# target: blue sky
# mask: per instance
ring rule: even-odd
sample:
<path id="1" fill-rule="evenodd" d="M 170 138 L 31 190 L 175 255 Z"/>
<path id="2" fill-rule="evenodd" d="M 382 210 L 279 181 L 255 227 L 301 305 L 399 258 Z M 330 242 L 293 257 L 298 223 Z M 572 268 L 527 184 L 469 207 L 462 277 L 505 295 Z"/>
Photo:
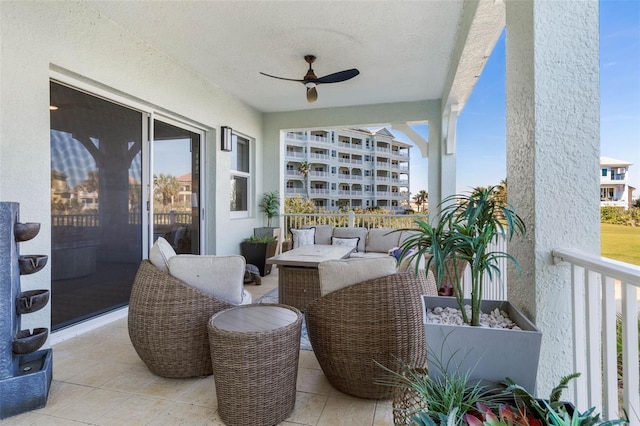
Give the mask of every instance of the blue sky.
<path id="1" fill-rule="evenodd" d="M 640 197 L 640 0 L 600 0 L 600 63 L 601 105 L 601 155 L 631 162 L 630 175 L 630 185 L 636 188 L 634 198 Z M 505 67 L 505 37 L 503 33 L 485 67 L 483 72 L 458 120 L 457 133 L 457 192 L 466 191 L 473 187 L 498 184 L 506 175 Z M 419 151 L 412 152 L 411 171 L 411 192 L 415 193 L 422 189 L 427 189 L 427 159 L 420 158 Z M 426 126 L 417 126 L 416 130 L 426 138 Z M 400 140 L 408 141 L 403 134 L 394 132 Z"/>

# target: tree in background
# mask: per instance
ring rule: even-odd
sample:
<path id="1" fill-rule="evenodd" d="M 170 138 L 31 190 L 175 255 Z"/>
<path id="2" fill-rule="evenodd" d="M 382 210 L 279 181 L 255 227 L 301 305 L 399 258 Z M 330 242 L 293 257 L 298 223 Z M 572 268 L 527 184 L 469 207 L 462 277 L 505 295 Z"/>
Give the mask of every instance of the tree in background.
<path id="1" fill-rule="evenodd" d="M 154 199 L 162 203 L 163 207 L 169 205 L 178 194 L 180 189 L 180 184 L 175 176 L 161 173 L 159 176 L 155 175 L 153 176 L 154 188 Z"/>
<path id="2" fill-rule="evenodd" d="M 314 202 L 308 199 L 303 198 L 299 196 L 289 197 L 285 198 L 284 212 L 288 214 L 305 214 L 316 213 L 316 207 Z"/>
<path id="3" fill-rule="evenodd" d="M 413 201 L 418 205 L 418 212 L 427 210 L 426 209 L 426 205 L 428 201 L 428 192 L 425 190 L 421 190 L 413 197 Z"/>
<path id="4" fill-rule="evenodd" d="M 311 165 L 306 161 L 302 161 L 299 166 L 298 168 L 298 172 L 302 175 L 304 181 L 304 185 L 305 189 L 306 199 L 309 200 L 308 184 L 308 180 L 309 174 L 311 170 Z"/>
<path id="5" fill-rule="evenodd" d="M 83 190 L 87 193 L 91 193 L 98 192 L 99 188 L 99 173 L 96 169 L 87 173 L 87 178 L 79 183 L 76 187 L 76 191 Z"/>
<path id="6" fill-rule="evenodd" d="M 508 180 L 504 179 L 496 186 L 495 185 L 494 195 L 495 199 L 500 206 L 507 206 L 508 201 L 507 198 L 507 181 Z"/>

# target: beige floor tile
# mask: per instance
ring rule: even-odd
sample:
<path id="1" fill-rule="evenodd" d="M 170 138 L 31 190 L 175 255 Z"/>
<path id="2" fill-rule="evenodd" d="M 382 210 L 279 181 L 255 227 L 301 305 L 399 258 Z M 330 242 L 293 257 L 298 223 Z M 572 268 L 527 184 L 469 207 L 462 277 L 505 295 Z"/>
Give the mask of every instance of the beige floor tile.
<path id="1" fill-rule="evenodd" d="M 90 423 L 76 421 L 64 418 L 57 417 L 48 415 L 41 415 L 35 422 L 30 425 L 35 426 L 68 426 L 85 425 L 89 425 Z"/>
<path id="2" fill-rule="evenodd" d="M 162 413 L 169 408 L 172 402 L 167 400 L 153 398 L 137 395 L 132 395 L 131 397 L 99 419 L 95 420 L 96 424 L 107 426 L 120 425 L 134 426 L 147 424 Z"/>
<path id="3" fill-rule="evenodd" d="M 99 363 L 97 360 L 90 360 L 82 358 L 77 358 L 73 356 L 58 356 L 57 351 L 54 349 L 53 366 L 53 380 L 64 381 L 70 377 L 77 375 L 82 371 L 86 371 Z"/>
<path id="4" fill-rule="evenodd" d="M 217 401 L 215 385 L 213 376 L 199 379 L 177 399 L 181 402 L 187 403 L 217 409 Z"/>
<path id="5" fill-rule="evenodd" d="M 168 407 L 159 415 L 147 424 L 150 426 L 163 426 L 170 425 L 174 426 L 181 425 L 186 425 L 190 426 L 195 425 L 202 425 L 216 417 L 216 410 L 212 408 L 172 401 Z"/>
<path id="6" fill-rule="evenodd" d="M 71 384 L 54 380 L 53 381 L 50 388 L 46 406 L 34 412 L 41 414 L 52 414 L 62 409 L 93 390 L 93 388 L 82 385 Z"/>
<path id="7" fill-rule="evenodd" d="M 288 422 L 293 422 L 298 424 L 311 425 L 315 425 L 318 421 L 327 401 L 328 397 L 324 395 L 320 395 L 303 392 L 296 392 L 296 401 L 294 409 L 290 416 L 285 420 Z"/>
<path id="8" fill-rule="evenodd" d="M 298 391 L 318 394 L 321 395 L 329 395 L 333 390 L 333 388 L 324 375 L 321 370 L 305 368 L 298 368 L 297 386 L 296 387 Z"/>
<path id="9" fill-rule="evenodd" d="M 116 363 L 125 364 L 131 366 L 144 365 L 142 361 L 139 356 L 130 342 L 119 344 L 112 347 L 109 353 L 109 361 Z"/>
<path id="10" fill-rule="evenodd" d="M 83 422 L 92 423 L 104 417 L 114 410 L 131 396 L 131 394 L 96 388 L 90 391 L 90 392 L 75 399 L 61 409 L 52 414 L 57 417 Z"/>
<path id="11" fill-rule="evenodd" d="M 128 370 L 129 367 L 111 363 L 98 362 L 93 365 L 75 365 L 75 369 L 73 365 L 66 365 L 65 368 L 72 371 L 68 371 L 69 375 L 64 381 L 70 383 L 95 387 L 99 387 L 114 377 L 124 373 Z M 54 376 L 55 374 L 56 365 L 54 362 Z M 79 364 L 83 363 L 79 360 Z"/>
<path id="12" fill-rule="evenodd" d="M 134 368 L 117 375 L 103 384 L 102 388 L 111 390 L 135 393 L 140 393 L 143 389 L 147 388 L 150 384 L 159 379 L 159 375 L 158 377 L 145 368 L 133 369 Z"/>
<path id="13" fill-rule="evenodd" d="M 378 401 L 376 404 L 373 426 L 385 426 L 394 424 L 393 419 L 393 409 L 392 400 L 386 401 Z"/>
<path id="14" fill-rule="evenodd" d="M 319 426 L 369 426 L 373 424 L 375 409 L 376 404 L 374 400 L 370 400 L 353 398 L 347 398 L 329 397 L 324 410 L 317 424 Z"/>
<path id="15" fill-rule="evenodd" d="M 216 410 L 216 413 L 205 421 L 204 426 L 226 426 L 225 424 L 219 416 L 219 414 Z"/>
<path id="16" fill-rule="evenodd" d="M 23 426 L 30 425 L 37 421 L 43 415 L 32 412 L 29 412 L 21 414 L 1 420 L 0 421 L 0 425 L 5 426 Z"/>
<path id="17" fill-rule="evenodd" d="M 181 396 L 191 387 L 194 386 L 199 379 L 198 378 L 190 379 L 172 379 L 159 377 L 158 379 L 150 383 L 146 386 L 140 389 L 137 393 L 143 395 L 155 398 L 169 399 L 170 400 L 177 401 L 181 400 Z"/>
<path id="18" fill-rule="evenodd" d="M 301 350 L 300 355 L 299 363 L 300 367 L 319 370 L 321 368 L 313 351 Z"/>

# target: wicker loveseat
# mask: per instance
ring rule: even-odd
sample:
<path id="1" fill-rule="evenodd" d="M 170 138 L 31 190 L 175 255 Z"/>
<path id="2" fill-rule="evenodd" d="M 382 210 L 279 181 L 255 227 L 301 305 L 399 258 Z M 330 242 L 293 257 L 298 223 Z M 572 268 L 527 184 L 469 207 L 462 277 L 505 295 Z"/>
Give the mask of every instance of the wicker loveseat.
<path id="1" fill-rule="evenodd" d="M 143 260 L 136 275 L 129 302 L 128 327 L 131 341 L 137 353 L 150 370 L 159 376 L 173 378 L 181 378 L 212 375 L 212 370 L 207 325 L 209 318 L 215 313 L 235 305 L 205 293 L 158 269 L 149 260 Z"/>
<path id="2" fill-rule="evenodd" d="M 309 336 L 314 352 L 325 375 L 331 384 L 340 391 L 359 397 L 377 399 L 391 398 L 393 387 L 377 383 L 377 379 L 384 377 L 385 373 L 376 362 L 394 370 L 399 369 L 398 360 L 412 367 L 426 367 L 427 357 L 421 298 L 422 294 L 437 295 L 437 288 L 431 273 L 428 278 L 423 272 L 417 276 L 411 272 L 403 272 L 367 280 L 329 293 L 311 303 L 306 310 L 306 319 Z"/>

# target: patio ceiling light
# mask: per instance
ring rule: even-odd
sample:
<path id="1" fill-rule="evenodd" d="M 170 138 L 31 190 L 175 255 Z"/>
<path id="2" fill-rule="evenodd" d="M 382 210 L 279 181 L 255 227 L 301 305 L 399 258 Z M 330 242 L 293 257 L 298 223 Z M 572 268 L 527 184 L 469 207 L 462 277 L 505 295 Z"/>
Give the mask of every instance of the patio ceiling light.
<path id="1" fill-rule="evenodd" d="M 359 71 L 355 68 L 334 73 L 318 78 L 315 74 L 312 68 L 312 65 L 316 58 L 314 55 L 307 55 L 303 58 L 310 65 L 307 72 L 303 79 L 293 79 L 280 77 L 260 72 L 260 74 L 270 77 L 283 80 L 299 82 L 303 83 L 307 89 L 307 101 L 310 103 L 317 100 L 317 93 L 316 86 L 322 84 L 342 82 L 350 79 L 358 75 Z"/>

